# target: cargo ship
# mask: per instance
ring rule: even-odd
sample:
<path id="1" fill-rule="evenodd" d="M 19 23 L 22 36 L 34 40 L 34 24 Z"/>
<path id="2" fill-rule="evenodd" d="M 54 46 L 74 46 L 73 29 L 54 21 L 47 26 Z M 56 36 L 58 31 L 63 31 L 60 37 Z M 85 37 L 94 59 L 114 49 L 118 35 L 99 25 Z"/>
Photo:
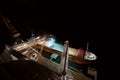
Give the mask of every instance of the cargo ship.
<path id="1" fill-rule="evenodd" d="M 58 44 L 52 36 L 53 35 L 48 35 L 46 34 L 42 36 L 33 37 L 33 36 L 27 41 L 22 41 L 24 40 L 20 39 L 20 35 L 14 27 L 8 24 L 11 24 L 10 21 L 6 20 L 3 16 L 3 19 L 11 32 L 12 32 L 13 36 L 13 37 L 15 40 L 15 44 L 11 46 L 7 45 L 6 44 L 6 49 L 9 51 L 15 52 L 15 54 L 10 54 L 14 56 L 14 60 L 17 60 L 21 58 L 16 57 L 17 53 L 19 55 L 25 56 L 22 58 L 25 60 L 31 60 L 36 62 L 44 66 L 53 72 L 52 77 L 53 78 L 47 80 L 93 80 L 86 76 L 82 73 L 82 72 L 78 70 L 73 67 L 71 67 L 67 64 L 70 62 L 72 62 L 78 65 L 81 64 L 79 65 L 89 64 L 93 61 L 97 59 L 97 56 L 93 53 L 88 50 L 88 46 L 87 44 L 86 50 L 81 49 L 83 48 L 77 49 L 73 48 L 69 46 L 69 41 L 65 41 L 65 43 L 63 44 Z M 60 62 L 58 63 L 53 60 L 58 59 L 56 58 L 60 57 Z M 94 76 L 96 80 L 96 69 L 93 76 Z M 17 41 L 17 39 L 19 40 L 21 41 Z M 49 56 L 46 56 L 47 55 Z"/>

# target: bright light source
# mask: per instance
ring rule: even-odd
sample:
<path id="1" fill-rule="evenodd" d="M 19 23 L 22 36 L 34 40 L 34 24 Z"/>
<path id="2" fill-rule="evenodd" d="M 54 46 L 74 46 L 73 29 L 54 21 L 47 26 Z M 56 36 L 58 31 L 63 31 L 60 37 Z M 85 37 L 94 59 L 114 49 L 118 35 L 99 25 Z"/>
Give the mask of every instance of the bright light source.
<path id="1" fill-rule="evenodd" d="M 55 42 L 55 39 L 53 38 L 49 38 L 48 41 L 51 42 Z"/>
<path id="2" fill-rule="evenodd" d="M 96 60 L 97 58 L 97 56 L 91 52 L 87 51 L 85 54 L 85 59 L 90 60 Z"/>
<path id="3" fill-rule="evenodd" d="M 53 38 L 49 38 L 47 42 L 47 46 L 50 47 L 52 47 L 54 45 L 55 41 L 55 39 Z"/>
<path id="4" fill-rule="evenodd" d="M 37 37 L 35 38 L 38 39 L 41 37 L 39 36 Z"/>

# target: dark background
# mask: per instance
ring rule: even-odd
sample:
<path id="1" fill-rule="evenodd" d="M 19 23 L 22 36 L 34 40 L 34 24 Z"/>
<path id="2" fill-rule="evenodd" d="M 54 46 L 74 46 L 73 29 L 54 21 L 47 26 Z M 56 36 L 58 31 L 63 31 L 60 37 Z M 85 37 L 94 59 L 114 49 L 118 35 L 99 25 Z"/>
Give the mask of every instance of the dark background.
<path id="1" fill-rule="evenodd" d="M 61 40 L 62 44 L 65 40 L 69 40 L 70 42 L 70 46 L 76 48 L 78 48 L 83 47 L 85 50 L 87 42 L 89 42 L 90 46 L 89 45 L 89 50 L 96 54 L 98 58 L 98 63 L 94 65 L 98 65 L 101 69 L 102 76 L 103 74 L 103 65 L 104 61 L 103 58 L 106 53 L 103 51 L 106 49 L 108 40 L 105 39 L 110 35 L 111 30 L 108 29 L 110 29 L 106 24 L 107 19 L 106 18 L 104 10 L 101 7 L 100 3 L 98 2 L 88 2 L 64 1 L 55 1 L 57 2 L 52 1 L 48 1 L 32 0 L 2 0 L 4 1 L 0 1 L 0 14 L 5 16 L 9 18 L 13 24 L 22 35 L 23 38 L 26 38 L 31 36 L 32 31 L 36 33 L 43 32 L 41 31 L 46 31 L 47 33 L 51 33 L 55 35 L 60 42 Z M 6 34 L 7 32 L 5 33 L 2 29 L 1 33 L 2 32 Z"/>
<path id="2" fill-rule="evenodd" d="M 5 0 L 0 2 L 0 8 L 1 14 L 6 16 L 10 19 L 13 24 L 18 30 L 20 32 L 21 32 L 24 37 L 29 36 L 32 31 L 38 32 L 42 31 L 42 30 L 53 34 L 57 36 L 58 40 L 62 41 L 63 43 L 65 40 L 69 40 L 70 42 L 70 46 L 73 47 L 77 48 L 84 47 L 84 48 L 86 47 L 86 43 L 89 42 L 90 44 L 90 50 L 94 51 L 92 52 L 96 51 L 96 47 L 99 36 L 100 37 L 104 30 L 102 27 L 103 22 L 102 19 L 103 13 L 101 13 L 101 11 L 98 5 L 91 2 L 69 2 L 57 2 L 45 1 L 33 0 L 35 1 L 29 0 L 30 1 L 24 0 L 25 1 L 19 0 L 15 0 L 7 1 L 9 0 Z"/>

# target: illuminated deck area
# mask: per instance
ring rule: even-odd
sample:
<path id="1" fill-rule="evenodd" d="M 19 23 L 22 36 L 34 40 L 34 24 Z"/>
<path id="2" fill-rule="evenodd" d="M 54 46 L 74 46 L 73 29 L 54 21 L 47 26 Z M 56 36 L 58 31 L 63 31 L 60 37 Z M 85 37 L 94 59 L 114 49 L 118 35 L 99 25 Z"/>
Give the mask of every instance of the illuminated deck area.
<path id="1" fill-rule="evenodd" d="M 63 48 L 64 46 L 60 44 L 55 43 L 52 45 L 48 40 L 47 42 L 46 38 L 36 38 L 38 39 L 31 40 L 27 42 L 26 42 L 16 45 L 13 46 L 13 49 L 28 57 L 31 60 L 33 60 L 43 65 L 48 68 L 54 72 L 59 73 L 60 64 L 55 61 L 54 61 L 56 58 L 57 60 L 59 56 L 60 59 L 60 57 L 63 52 Z M 89 61 L 81 61 L 81 59 L 77 59 L 76 54 L 73 54 L 73 53 L 77 53 L 78 49 L 70 48 L 69 46 L 69 51 L 71 54 L 69 54 L 69 61 L 78 65 L 81 64 L 89 64 Z M 69 65 L 68 73 L 71 72 L 75 79 L 73 80 L 79 80 L 81 77 L 81 80 L 92 80 L 90 79 L 81 72 L 78 70 L 70 66 Z M 97 74 L 96 71 L 95 70 L 93 75 L 96 79 L 97 75 L 96 77 Z M 90 74 L 94 72 L 90 70 L 89 71 Z M 48 55 L 48 57 L 47 57 L 43 55 Z M 51 56 L 53 59 L 52 61 Z"/>

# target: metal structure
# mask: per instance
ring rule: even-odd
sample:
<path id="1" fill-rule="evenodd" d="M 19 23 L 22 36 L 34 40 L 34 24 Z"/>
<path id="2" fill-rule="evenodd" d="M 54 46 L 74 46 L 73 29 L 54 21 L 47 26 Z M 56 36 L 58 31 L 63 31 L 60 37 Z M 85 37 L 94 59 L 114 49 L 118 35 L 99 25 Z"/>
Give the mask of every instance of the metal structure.
<path id="1" fill-rule="evenodd" d="M 69 80 L 67 79 L 68 77 L 67 76 L 68 72 L 67 74 L 68 66 L 68 53 L 69 41 L 65 41 L 64 48 L 64 52 L 62 53 L 61 60 L 61 65 L 60 63 L 61 69 L 61 73 L 62 75 L 61 80 Z"/>

